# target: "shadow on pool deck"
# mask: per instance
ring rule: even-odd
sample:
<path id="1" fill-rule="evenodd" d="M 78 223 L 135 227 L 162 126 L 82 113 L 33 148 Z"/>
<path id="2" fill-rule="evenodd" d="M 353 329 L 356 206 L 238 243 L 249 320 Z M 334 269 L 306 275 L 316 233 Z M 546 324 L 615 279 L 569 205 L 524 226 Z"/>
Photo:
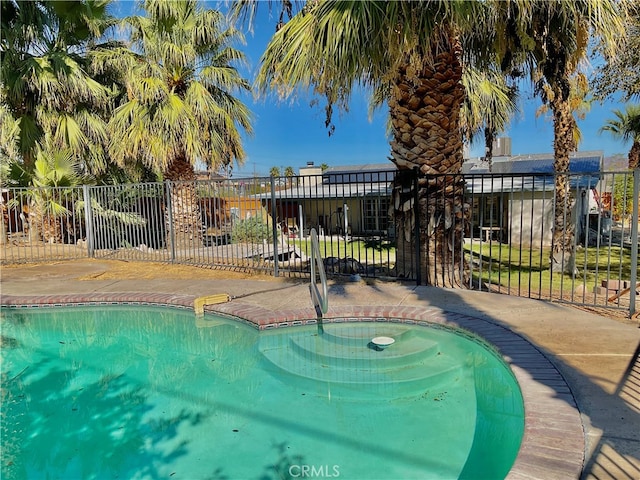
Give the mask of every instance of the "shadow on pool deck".
<path id="1" fill-rule="evenodd" d="M 640 479 L 640 361 L 638 357 L 640 330 L 637 326 L 555 304 L 482 292 L 439 289 L 406 283 L 371 281 L 348 283 L 331 282 L 329 294 L 330 312 L 360 311 L 377 306 L 378 311 L 400 311 L 408 309 L 433 309 L 449 314 L 451 318 L 471 317 L 506 328 L 532 343 L 558 370 L 570 388 L 570 392 L 563 391 L 564 385 L 528 363 L 526 357 L 512 359 L 511 364 L 523 370 L 552 402 L 548 406 L 576 403 L 580 411 L 585 435 L 585 463 L 582 479 Z M 227 308 L 260 312 L 277 322 L 300 316 L 310 318 L 315 315 L 309 297 L 308 283 L 293 279 L 264 277 L 246 278 L 202 278 L 198 275 L 172 277 L 171 266 L 166 264 L 161 278 L 145 278 L 143 269 L 138 280 L 134 271 L 124 279 L 110 278 L 100 272 L 107 272 L 117 263 L 93 260 L 46 265 L 2 268 L 2 302 L 13 296 L 35 299 L 40 296 L 80 295 L 89 298 L 112 294 L 124 294 L 141 298 L 183 296 L 193 297 L 226 292 L 234 298 Z M 537 433 L 549 442 L 534 454 L 553 471 L 553 464 L 570 446 L 562 432 L 541 424 L 546 430 Z M 551 478 L 547 469 L 543 471 L 533 468 L 515 478 Z M 542 419 L 546 412 L 537 412 Z"/>

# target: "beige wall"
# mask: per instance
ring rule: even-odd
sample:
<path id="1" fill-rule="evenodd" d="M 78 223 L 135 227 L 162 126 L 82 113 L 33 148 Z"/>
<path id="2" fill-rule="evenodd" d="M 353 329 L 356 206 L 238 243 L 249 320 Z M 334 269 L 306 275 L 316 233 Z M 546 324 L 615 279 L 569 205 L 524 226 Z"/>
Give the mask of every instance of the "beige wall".
<path id="1" fill-rule="evenodd" d="M 508 198 L 509 242 L 513 245 L 522 244 L 523 247 L 529 247 L 538 248 L 550 245 L 552 238 L 553 216 L 553 191 L 543 192 L 520 191 L 511 193 Z"/>
<path id="2" fill-rule="evenodd" d="M 305 230 L 315 228 L 319 231 L 319 217 L 321 217 L 325 226 L 324 230 L 324 234 L 337 234 L 338 219 L 341 218 L 336 212 L 338 208 L 343 208 L 346 202 L 348 209 L 347 217 L 349 226 L 350 234 L 359 234 L 361 222 L 361 205 L 359 199 L 351 198 L 346 199 L 298 200 L 299 204 L 303 206 L 304 226 Z M 344 226 L 341 223 L 340 227 Z"/>

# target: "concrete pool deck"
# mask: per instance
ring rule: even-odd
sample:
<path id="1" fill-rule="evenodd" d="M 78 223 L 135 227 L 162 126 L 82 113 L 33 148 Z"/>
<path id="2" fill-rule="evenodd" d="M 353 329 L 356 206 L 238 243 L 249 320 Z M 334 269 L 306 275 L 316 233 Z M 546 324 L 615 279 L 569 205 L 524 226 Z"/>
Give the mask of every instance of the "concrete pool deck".
<path id="1" fill-rule="evenodd" d="M 555 478 L 640 479 L 640 361 L 637 350 L 640 343 L 640 330 L 637 323 L 612 319 L 556 304 L 482 292 L 439 289 L 398 282 L 362 281 L 358 282 L 330 282 L 328 318 L 394 318 L 417 322 L 425 321 L 458 325 L 477 332 L 498 347 L 511 365 L 523 389 L 527 419 L 524 445 L 509 478 Z M 311 305 L 308 283 L 300 279 L 263 277 L 241 278 L 203 278 L 172 275 L 172 266 L 167 265 L 161 278 L 145 278 L 144 271 L 121 279 L 106 275 L 115 262 L 87 260 L 34 266 L 3 267 L 1 273 L 2 305 L 103 301 L 108 302 L 143 302 L 191 306 L 195 297 L 220 293 L 231 294 L 232 300 L 206 309 L 243 317 L 267 329 L 286 322 L 315 321 L 315 312 Z"/>

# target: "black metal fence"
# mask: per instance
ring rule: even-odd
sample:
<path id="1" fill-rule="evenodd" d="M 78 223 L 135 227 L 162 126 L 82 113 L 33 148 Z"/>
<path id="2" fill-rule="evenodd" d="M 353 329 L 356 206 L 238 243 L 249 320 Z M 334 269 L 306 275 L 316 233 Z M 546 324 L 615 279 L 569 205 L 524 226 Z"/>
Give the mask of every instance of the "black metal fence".
<path id="1" fill-rule="evenodd" d="M 12 188 L 2 189 L 2 209 L 0 262 L 6 264 L 86 258 L 150 261 L 266 271 L 274 275 L 309 276 L 310 228 L 316 228 L 327 274 L 417 280 L 419 268 L 408 268 L 395 259 L 411 255 L 397 239 L 392 212 L 392 188 L 395 170 L 336 173 L 292 177 L 197 181 L 188 183 L 156 183 L 28 189 Z M 465 207 L 468 211 L 462 248 L 468 286 L 510 294 L 635 312 L 638 257 L 638 209 L 640 175 L 639 171 L 568 175 L 572 195 L 562 207 L 569 243 L 571 273 L 555 272 L 550 263 L 555 202 L 553 174 L 465 174 Z"/>

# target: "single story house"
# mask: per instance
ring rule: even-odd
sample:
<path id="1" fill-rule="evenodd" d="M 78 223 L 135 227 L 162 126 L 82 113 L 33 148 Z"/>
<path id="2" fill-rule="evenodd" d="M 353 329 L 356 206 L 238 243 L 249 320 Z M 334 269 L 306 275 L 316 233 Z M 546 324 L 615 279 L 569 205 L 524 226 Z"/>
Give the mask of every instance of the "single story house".
<path id="1" fill-rule="evenodd" d="M 267 212 L 273 212 L 271 203 L 275 202 L 275 217 L 285 233 L 305 236 L 312 227 L 322 235 L 383 236 L 394 233 L 389 214 L 392 182 L 398 169 L 392 162 L 382 164 L 373 164 L 332 167 L 324 171 L 310 163 L 300 169 L 300 176 L 288 178 L 277 188 L 274 195 L 267 193 L 258 194 Z M 467 185 L 467 201 L 471 208 L 471 220 L 470 233 L 473 238 L 493 239 L 525 246 L 539 247 L 551 245 L 554 197 L 553 154 L 532 154 L 528 155 L 505 155 L 494 157 L 490 173 L 487 163 L 480 158 L 467 159 L 463 165 L 463 172 Z M 591 216 L 600 216 L 602 212 L 598 191 L 603 159 L 603 151 L 576 152 L 570 156 L 570 184 L 576 200 L 573 211 L 567 213 L 569 221 L 577 223 L 579 235 L 584 235 L 592 221 Z"/>

